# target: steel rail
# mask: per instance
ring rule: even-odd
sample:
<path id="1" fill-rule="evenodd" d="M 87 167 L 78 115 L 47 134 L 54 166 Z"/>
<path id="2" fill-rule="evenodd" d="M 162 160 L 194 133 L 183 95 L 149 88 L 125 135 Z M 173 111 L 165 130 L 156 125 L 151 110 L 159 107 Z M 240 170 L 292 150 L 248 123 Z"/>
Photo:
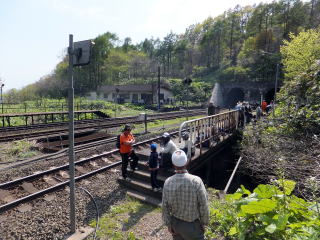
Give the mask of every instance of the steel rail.
<path id="1" fill-rule="evenodd" d="M 21 198 L 15 200 L 6 204 L 0 206 L 0 213 L 1 213 L 8 210 L 13 208 L 23 203 L 28 202 L 44 195 L 61 189 L 69 184 L 69 181 L 65 181 L 56 185 L 37 192 Z M 75 177 L 75 181 L 78 181 L 96 174 L 109 169 L 119 166 L 121 164 L 121 160 L 117 162 L 112 164 L 93 171 L 87 173 L 77 177 Z"/>
<path id="2" fill-rule="evenodd" d="M 68 147 L 65 148 L 55 153 L 51 153 L 51 154 L 32 159 L 32 160 L 25 162 L 23 161 L 25 160 L 21 160 L 9 162 L 0 163 L 0 165 L 3 164 L 11 164 L 16 163 L 16 164 L 6 167 L 0 168 L 0 172 L 3 171 L 10 169 L 13 167 L 18 167 L 22 166 L 39 161 L 44 160 L 54 159 L 61 156 L 65 156 L 68 150 Z M 85 150 L 91 147 L 94 147 L 100 145 L 111 143 L 117 138 L 113 137 L 111 138 L 110 138 L 103 140 L 96 141 L 91 143 L 87 143 L 75 146 L 75 152 L 77 153 Z M 21 162 L 19 163 L 16 162 Z"/>
<path id="3" fill-rule="evenodd" d="M 131 118 L 132 117 L 125 118 L 127 119 L 121 118 L 117 119 L 118 121 L 110 123 L 108 122 L 116 120 L 115 119 L 114 120 L 108 119 L 107 123 L 103 121 L 98 124 L 93 125 L 79 126 L 79 125 L 74 128 L 77 130 L 84 129 L 92 127 L 93 128 L 99 128 L 104 127 L 108 128 L 117 127 L 122 124 L 132 123 L 139 124 L 146 122 L 143 120 L 138 120 L 137 117 Z M 49 133 L 53 133 L 57 132 L 62 133 L 60 132 L 65 130 L 61 129 L 57 130 L 53 129 L 52 130 L 40 132 L 32 133 L 23 133 L 14 135 L 5 135 L 7 136 L 0 137 L 0 142 L 3 141 L 7 141 L 24 138 L 25 137 L 29 137 L 27 138 L 33 137 L 42 136 Z M 147 122 L 152 122 L 158 120 L 168 120 L 174 118 L 188 116 L 194 116 L 198 114 L 204 113 L 204 110 L 200 111 L 196 111 L 190 112 L 188 114 L 184 113 L 173 113 L 168 116 L 167 114 L 159 114 L 156 116 L 152 115 L 148 115 L 150 119 L 147 119 Z"/>
<path id="4" fill-rule="evenodd" d="M 16 131 L 28 129 L 39 128 L 44 128 L 58 126 L 62 126 L 67 125 L 67 122 L 55 122 L 53 123 L 44 123 L 36 124 L 25 126 L 16 126 L 4 127 L 0 127 L 0 132 L 12 131 Z M 75 121 L 76 124 L 87 124 L 92 123 L 109 121 L 120 120 L 128 120 L 138 118 L 138 116 L 129 116 L 127 117 L 123 117 L 96 119 L 88 119 Z M 179 114 L 184 114 L 184 112 L 169 112 L 167 113 L 148 114 L 148 116 L 152 118 L 155 117 L 160 117 L 163 115 L 165 116 Z M 192 112 L 202 111 L 206 111 L 204 110 L 193 110 Z"/>
<path id="5" fill-rule="evenodd" d="M 0 206 L 0 213 L 4 212 L 17 206 L 23 203 L 28 202 L 46 194 L 56 191 L 68 185 L 69 181 L 63 182 L 58 184 L 28 195 L 5 204 Z M 0 189 L 7 189 L 11 187 L 14 187 L 19 184 L 23 182 L 33 180 L 60 170 L 68 168 L 70 164 L 66 164 L 61 166 L 35 174 L 27 176 L 11 181 L 0 184 Z M 119 161 L 106 166 L 102 167 L 98 169 L 85 173 L 75 178 L 75 181 L 79 181 L 83 179 L 112 168 L 119 166 L 122 163 Z M 74 163 L 78 165 L 80 164 L 104 157 L 110 155 L 119 151 L 119 149 L 115 149 L 108 152 L 77 161 Z M 158 140 L 162 137 L 160 136 L 152 138 L 137 143 L 132 146 L 139 146 L 154 141 Z M 178 130 L 170 133 L 171 135 L 175 135 L 179 133 Z"/>

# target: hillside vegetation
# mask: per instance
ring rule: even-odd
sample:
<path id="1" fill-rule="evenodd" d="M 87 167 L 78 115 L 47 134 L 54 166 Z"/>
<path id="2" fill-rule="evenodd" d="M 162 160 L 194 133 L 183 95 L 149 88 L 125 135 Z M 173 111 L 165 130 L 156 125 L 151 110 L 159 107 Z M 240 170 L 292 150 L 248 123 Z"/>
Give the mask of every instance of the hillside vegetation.
<path id="1" fill-rule="evenodd" d="M 210 238 L 222 235 L 227 239 L 237 239 L 244 240 L 248 239 L 289 240 L 315 240 L 320 238 L 320 177 L 319 173 L 320 153 L 320 63 L 319 59 L 320 49 L 320 31 L 310 30 L 301 32 L 296 36 L 290 34 L 290 40 L 285 41 L 281 49 L 283 67 L 285 71 L 284 82 L 279 95 L 280 101 L 276 106 L 275 116 L 270 115 L 260 121 L 247 126 L 243 133 L 242 150 L 243 159 L 242 164 L 242 170 L 245 174 L 250 175 L 260 184 L 251 192 L 243 186 L 234 193 L 227 195 L 225 201 L 212 201 L 210 209 L 211 214 L 210 223 L 207 234 Z"/>
<path id="2" fill-rule="evenodd" d="M 192 77 L 194 81 L 191 92 L 192 97 L 196 97 L 200 100 L 206 99 L 208 92 L 215 82 L 220 81 L 274 81 L 276 66 L 281 60 L 280 49 L 284 40 L 290 40 L 290 34 L 297 34 L 302 31 L 317 28 L 320 23 L 320 0 L 312 0 L 304 2 L 298 0 L 281 0 L 276 2 L 251 6 L 236 6 L 213 18 L 209 17 L 201 23 L 196 23 L 186 28 L 185 33 L 168 33 L 164 39 L 146 39 L 140 43 L 134 45 L 129 36 L 121 41 L 115 33 L 106 32 L 95 38 L 92 57 L 90 65 L 75 68 L 75 93 L 79 96 L 85 96 L 88 91 L 96 90 L 99 85 L 106 84 L 148 83 L 157 81 L 157 69 L 160 65 L 162 78 L 168 80 L 174 87 L 174 92 L 178 98 L 181 93 L 181 78 Z M 12 89 L 7 94 L 8 102 L 28 100 L 41 97 L 58 98 L 64 98 L 67 93 L 67 73 L 68 61 L 66 55 L 52 73 L 45 76 L 35 83 L 27 86 L 19 91 Z"/>
<path id="3" fill-rule="evenodd" d="M 276 107 L 275 118 L 271 115 L 267 120 L 251 126 L 245 132 L 243 144 L 243 154 L 246 156 L 245 167 L 251 169 L 256 177 L 265 181 L 271 178 L 284 177 L 297 181 L 301 195 L 308 186 L 307 182 L 311 177 L 320 182 L 319 170 L 320 154 L 320 103 L 320 61 L 318 60 L 320 55 L 320 31 L 310 30 L 305 32 L 301 32 L 298 36 L 291 36 L 291 41 L 286 41 L 281 50 L 285 72 L 284 84 L 279 94 L 280 102 Z"/>

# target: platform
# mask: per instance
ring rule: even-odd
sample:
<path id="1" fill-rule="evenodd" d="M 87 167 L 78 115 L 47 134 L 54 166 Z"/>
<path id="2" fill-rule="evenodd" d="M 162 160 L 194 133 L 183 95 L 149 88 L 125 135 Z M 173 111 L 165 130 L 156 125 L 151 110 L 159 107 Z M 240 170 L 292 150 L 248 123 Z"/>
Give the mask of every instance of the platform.
<path id="1" fill-rule="evenodd" d="M 0 114 L 0 118 L 2 121 L 2 127 L 9 126 L 10 128 L 11 124 L 11 119 L 14 118 L 23 118 L 26 126 L 32 124 L 30 125 L 35 125 L 35 120 L 36 118 L 40 119 L 44 119 L 44 123 L 53 122 L 58 115 L 61 119 L 63 121 L 68 118 L 69 111 L 57 111 L 55 112 L 40 112 L 20 113 Z M 80 111 L 74 111 L 75 117 L 76 118 L 80 118 L 80 115 L 85 115 L 84 117 L 86 120 L 86 115 L 89 114 L 93 115 L 94 114 L 98 116 L 98 118 L 106 118 L 110 117 L 106 114 L 98 110 L 82 110 Z"/>

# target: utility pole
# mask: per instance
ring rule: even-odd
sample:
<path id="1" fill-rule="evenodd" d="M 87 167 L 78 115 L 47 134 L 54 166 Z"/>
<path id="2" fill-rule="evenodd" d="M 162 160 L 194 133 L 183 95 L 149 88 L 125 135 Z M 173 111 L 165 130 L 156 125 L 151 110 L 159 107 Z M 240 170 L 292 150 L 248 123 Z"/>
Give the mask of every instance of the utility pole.
<path id="1" fill-rule="evenodd" d="M 3 90 L 4 84 L 2 83 L 0 87 L 1 89 L 1 101 L 2 115 L 4 112 L 4 108 L 3 97 L 2 93 L 3 95 Z"/>
<path id="2" fill-rule="evenodd" d="M 276 101 L 276 97 L 278 82 L 279 66 L 279 62 L 276 66 L 276 70 L 275 83 L 274 99 L 273 106 L 272 105 L 273 113 L 273 117 L 275 117 L 275 113 Z"/>
<path id="3" fill-rule="evenodd" d="M 115 116 L 116 118 L 117 106 L 118 102 L 119 90 L 120 92 L 119 88 L 114 89 L 116 90 L 115 106 Z"/>
<path id="4" fill-rule="evenodd" d="M 160 111 L 160 106 L 161 108 L 160 101 L 160 66 L 158 66 L 158 111 Z"/>
<path id="5" fill-rule="evenodd" d="M 191 85 L 192 81 L 192 79 L 190 78 L 185 78 L 187 79 L 183 80 L 183 82 L 186 86 L 187 96 L 187 115 L 186 119 L 188 120 L 189 106 L 188 107 L 189 95 L 189 86 Z"/>

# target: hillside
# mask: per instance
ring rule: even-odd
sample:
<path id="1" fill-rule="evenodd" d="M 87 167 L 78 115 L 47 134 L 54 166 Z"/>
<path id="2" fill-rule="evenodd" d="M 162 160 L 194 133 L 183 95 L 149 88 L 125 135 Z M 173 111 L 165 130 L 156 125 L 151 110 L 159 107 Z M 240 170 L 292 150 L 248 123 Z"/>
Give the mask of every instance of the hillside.
<path id="1" fill-rule="evenodd" d="M 146 39 L 141 43 L 133 44 L 129 36 L 121 42 L 115 33 L 105 32 L 94 39 L 93 53 L 90 65 L 75 69 L 75 94 L 79 96 L 85 96 L 88 91 L 97 89 L 101 84 L 121 84 L 141 82 L 156 82 L 158 65 L 161 67 L 161 75 L 164 80 L 175 79 L 181 80 L 186 77 L 191 77 L 194 81 L 192 94 L 204 99 L 203 89 L 211 88 L 217 81 L 274 81 L 276 66 L 281 60 L 280 48 L 285 40 L 289 40 L 290 33 L 295 34 L 305 30 L 318 28 L 320 21 L 320 0 L 313 0 L 304 2 L 299 0 L 282 0 L 275 2 L 250 6 L 242 6 L 238 5 L 214 18 L 209 17 L 201 23 L 196 23 L 188 27 L 184 33 L 168 33 L 164 39 Z M 45 76 L 35 83 L 27 86 L 20 91 L 12 90 L 8 92 L 8 96 L 15 96 L 15 99 L 24 100 L 42 97 L 61 98 L 66 96 L 68 60 L 66 55 L 63 60 L 58 64 L 52 73 Z M 283 70 L 279 77 L 283 78 Z"/>

